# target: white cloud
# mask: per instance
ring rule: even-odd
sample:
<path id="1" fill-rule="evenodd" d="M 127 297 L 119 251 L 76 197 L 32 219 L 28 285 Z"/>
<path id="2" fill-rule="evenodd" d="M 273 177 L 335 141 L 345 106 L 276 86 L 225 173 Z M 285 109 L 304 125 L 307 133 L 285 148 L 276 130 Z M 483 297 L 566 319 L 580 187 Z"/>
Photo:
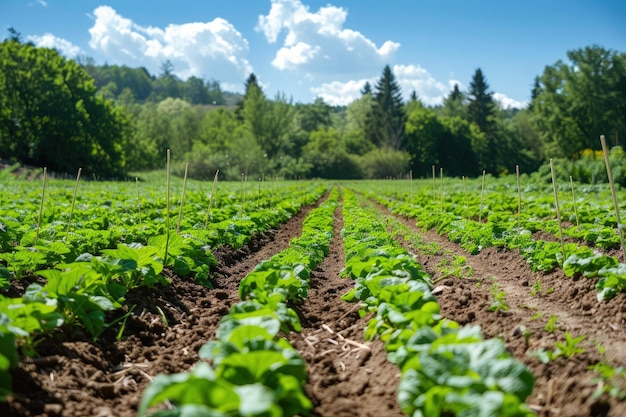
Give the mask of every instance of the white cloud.
<path id="1" fill-rule="evenodd" d="M 100 6 L 94 10 L 94 24 L 89 30 L 91 37 L 90 46 L 102 54 L 107 62 L 132 66 L 144 66 L 152 73 L 158 75 L 161 64 L 169 59 L 174 65 L 174 73 L 184 80 L 193 75 L 198 77 L 215 79 L 224 85 L 241 86 L 235 90 L 241 90 L 245 79 L 254 70 L 246 58 L 249 51 L 248 42 L 236 28 L 225 19 L 217 18 L 210 22 L 197 22 L 178 25 L 172 23 L 165 28 L 140 26 L 129 19 L 121 16 L 110 6 Z"/>
<path id="2" fill-rule="evenodd" d="M 262 32 L 270 43 L 277 43 L 280 33 L 287 32 L 282 45 L 271 64 L 280 70 L 300 71 L 305 75 L 320 82 L 329 82 L 338 77 L 361 75 L 366 76 L 374 71 L 378 71 L 393 58 L 400 44 L 388 40 L 380 47 L 359 32 L 343 27 L 348 13 L 344 8 L 328 5 L 313 13 L 299 0 L 272 0 L 272 5 L 268 14 L 259 16 L 256 30 Z"/>
<path id="3" fill-rule="evenodd" d="M 426 105 L 435 105 L 442 104 L 445 97 L 452 89 L 455 84 L 459 84 L 459 88 L 463 88 L 462 83 L 456 80 L 450 80 L 446 83 L 435 80 L 430 73 L 419 65 L 394 65 L 392 71 L 400 88 L 404 100 L 407 101 L 414 90 L 417 94 L 419 99 Z M 381 75 L 376 76 L 343 82 L 336 81 L 324 83 L 319 86 L 311 88 L 311 92 L 323 98 L 328 103 L 334 105 L 346 105 L 361 96 L 360 91 L 367 81 L 374 87 Z"/>
<path id="4" fill-rule="evenodd" d="M 35 35 L 26 37 L 28 41 L 32 41 L 37 47 L 53 48 L 63 55 L 69 58 L 74 58 L 83 53 L 82 52 L 81 48 L 62 38 L 57 37 L 50 33 L 46 33 L 42 36 L 37 36 Z"/>
<path id="5" fill-rule="evenodd" d="M 366 82 L 368 82 L 373 85 L 376 80 L 374 77 L 368 79 L 352 80 L 346 82 L 332 81 L 334 82 L 325 83 L 317 87 L 312 87 L 311 90 L 315 95 L 323 98 L 326 103 L 334 106 L 347 105 L 362 95 L 360 91 L 364 86 Z"/>
<path id="6" fill-rule="evenodd" d="M 516 100 L 509 97 L 502 93 L 494 93 L 493 96 L 494 100 L 500 104 L 504 109 L 515 108 L 521 109 L 526 107 L 528 103 Z"/>
<path id="7" fill-rule="evenodd" d="M 397 81 L 401 88 L 403 96 L 406 100 L 409 97 L 412 91 L 416 92 L 420 100 L 426 105 L 437 105 L 442 104 L 445 97 L 450 91 L 455 83 L 460 83 L 452 79 L 446 83 L 437 80 L 425 69 L 418 65 L 395 65 L 392 69 Z"/>

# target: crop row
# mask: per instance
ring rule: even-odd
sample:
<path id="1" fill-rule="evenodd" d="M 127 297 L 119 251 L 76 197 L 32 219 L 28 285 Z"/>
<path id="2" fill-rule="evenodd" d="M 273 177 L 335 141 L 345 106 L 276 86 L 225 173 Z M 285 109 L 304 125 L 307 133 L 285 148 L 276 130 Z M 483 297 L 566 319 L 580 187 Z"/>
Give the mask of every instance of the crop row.
<path id="1" fill-rule="evenodd" d="M 152 407 L 166 400 L 172 401 L 176 406 L 175 415 L 238 416 L 291 416 L 308 413 L 313 406 L 304 393 L 303 385 L 306 380 L 306 365 L 300 354 L 278 333 L 301 329 L 299 318 L 289 304 L 300 302 L 308 295 L 310 273 L 328 254 L 333 229 L 334 213 L 338 199 L 338 190 L 334 187 L 325 202 L 310 212 L 304 222 L 301 236 L 291 241 L 289 248 L 261 263 L 240 282 L 239 289 L 240 303 L 234 305 L 221 322 L 215 338 L 201 347 L 199 354 L 202 359 L 191 371 L 173 375 L 158 375 L 144 393 L 139 412 L 142 416 Z"/>
<path id="2" fill-rule="evenodd" d="M 525 365 L 511 357 L 500 338 L 484 339 L 479 326 L 461 326 L 457 323 L 441 317 L 438 303 L 432 293 L 428 277 L 410 254 L 396 243 L 389 235 L 384 221 L 373 208 L 362 208 L 353 192 L 344 191 L 343 212 L 345 228 L 343 234 L 346 257 L 345 274 L 355 280 L 355 287 L 342 298 L 347 301 L 360 302 L 362 314 L 373 313 L 365 332 L 367 338 L 379 337 L 385 344 L 389 359 L 400 367 L 402 374 L 398 395 L 399 402 L 404 412 L 414 417 L 448 415 L 462 416 L 472 415 L 528 416 L 533 414 L 524 402 L 533 390 L 534 377 Z"/>
<path id="3" fill-rule="evenodd" d="M 557 237 L 548 241 L 536 238 L 534 232 L 538 230 L 548 231 L 558 226 L 555 219 L 554 209 L 550 212 L 546 207 L 548 203 L 530 205 L 535 211 L 525 209 L 526 216 L 518 215 L 517 207 L 513 213 L 511 206 L 490 203 L 494 207 L 485 211 L 480 219 L 467 214 L 467 207 L 478 207 L 463 199 L 466 195 L 458 193 L 448 197 L 448 202 L 442 205 L 440 200 L 434 200 L 431 191 L 425 189 L 417 195 L 399 194 L 378 189 L 364 192 L 397 213 L 415 219 L 418 225 L 426 230 L 435 229 L 439 234 L 447 236 L 451 241 L 459 244 L 471 254 L 475 254 L 488 247 L 501 247 L 519 251 L 533 270 L 548 272 L 559 266 L 567 277 L 580 276 L 597 279 L 596 286 L 598 300 L 610 299 L 626 288 L 626 264 L 622 263 L 615 257 L 579 242 L 561 243 Z M 610 224 L 608 210 L 593 225 L 562 228 L 564 235 L 574 236 L 573 230 L 585 230 L 589 239 L 593 231 L 595 246 L 614 247 L 620 236 L 615 231 L 606 225 Z M 489 196 L 496 201 L 503 201 L 508 199 L 492 191 Z M 538 228 L 539 224 L 548 224 L 553 226 Z"/>
<path id="4" fill-rule="evenodd" d="M 0 221 L 0 241 L 4 244 L 0 256 L 0 290 L 6 291 L 15 279 L 26 279 L 29 284 L 23 294 L 10 297 L 0 293 L 0 400 L 11 393 L 10 370 L 18 365 L 20 354 L 31 356 L 36 354 L 35 346 L 57 328 L 82 327 L 95 339 L 107 328 L 118 327 L 118 338 L 124 330 L 124 323 L 133 310 L 106 323 L 106 313 L 121 308 L 128 290 L 143 286 L 168 285 L 170 280 L 162 273 L 165 267 L 180 276 L 193 276 L 197 282 L 210 287 L 210 272 L 216 261 L 211 251 L 213 247 L 226 243 L 247 242 L 253 234 L 259 233 L 287 220 L 304 205 L 316 201 L 327 188 L 317 185 L 310 185 L 301 189 L 291 188 L 293 195 L 289 202 L 272 209 L 252 207 L 231 220 L 212 223 L 200 236 L 192 229 L 175 233 L 166 228 L 161 235 L 144 236 L 147 240 L 143 242 L 121 239 L 119 230 L 110 223 L 107 230 L 82 229 L 76 233 L 86 239 L 114 230 L 104 243 L 90 243 L 89 247 L 100 249 L 96 252 L 77 252 L 85 246 L 72 246 L 76 241 L 57 240 L 51 235 L 39 238 L 36 244 L 31 239 L 33 225 L 28 223 L 27 217 L 21 218 L 22 223 L 3 212 Z M 235 236 L 236 240 L 209 240 L 209 236 Z M 112 209 L 109 217 L 124 215 Z M 98 201 L 98 192 L 91 195 L 96 206 Z M 118 240 L 107 240 L 115 234 Z M 225 205 L 224 210 L 233 210 Z M 161 230 L 159 225 L 152 230 Z M 164 221 L 155 219 L 160 224 Z"/>

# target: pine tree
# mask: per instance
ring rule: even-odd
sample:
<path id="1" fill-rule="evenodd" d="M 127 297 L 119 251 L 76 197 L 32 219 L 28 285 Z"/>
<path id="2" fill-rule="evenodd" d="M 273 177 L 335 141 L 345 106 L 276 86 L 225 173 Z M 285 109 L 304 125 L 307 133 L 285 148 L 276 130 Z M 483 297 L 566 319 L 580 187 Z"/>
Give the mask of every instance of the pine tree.
<path id="1" fill-rule="evenodd" d="M 466 98 L 464 93 L 460 91 L 458 84 L 455 84 L 452 90 L 449 94 L 444 100 L 443 105 L 443 115 L 448 117 L 452 117 L 459 116 L 459 117 L 466 118 L 467 111 L 465 102 Z"/>
<path id="2" fill-rule="evenodd" d="M 470 83 L 468 111 L 469 120 L 477 124 L 483 133 L 487 134 L 492 131 L 494 126 L 493 117 L 495 113 L 496 107 L 493 95 L 489 90 L 489 86 L 480 68 L 477 68 Z"/>
<path id="3" fill-rule="evenodd" d="M 400 149 L 404 147 L 404 128 L 406 120 L 400 88 L 388 64 L 384 69 L 381 77 L 375 86 L 374 103 L 366 121 L 366 134 L 372 143 L 394 149 Z"/>
<path id="4" fill-rule="evenodd" d="M 371 85 L 369 82 L 366 82 L 363 87 L 360 91 L 363 96 L 367 94 L 372 94 L 372 90 Z"/>

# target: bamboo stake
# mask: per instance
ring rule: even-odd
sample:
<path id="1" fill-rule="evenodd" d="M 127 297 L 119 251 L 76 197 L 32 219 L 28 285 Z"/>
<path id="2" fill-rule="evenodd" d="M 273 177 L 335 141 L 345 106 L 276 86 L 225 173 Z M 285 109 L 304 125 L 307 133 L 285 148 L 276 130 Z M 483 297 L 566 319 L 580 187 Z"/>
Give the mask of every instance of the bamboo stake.
<path id="1" fill-rule="evenodd" d="M 570 176 L 570 180 L 571 190 L 574 208 L 576 223 L 577 228 L 579 226 L 579 222 L 577 210 L 577 203 L 574 188 L 573 178 L 574 177 Z"/>
<path id="2" fill-rule="evenodd" d="M 189 163 L 186 163 L 183 181 L 181 200 L 180 202 L 178 219 L 177 221 L 176 232 L 180 234 L 180 225 L 182 217 L 184 200 L 185 198 L 185 194 L 186 184 L 188 172 L 188 167 Z"/>
<path id="3" fill-rule="evenodd" d="M 142 228 L 142 224 L 141 209 L 140 199 L 139 186 L 138 177 L 135 178 L 136 182 L 137 200 L 138 216 L 140 229 Z"/>
<path id="4" fill-rule="evenodd" d="M 435 177 L 436 179 L 435 170 L 435 165 L 432 165 L 432 169 L 433 187 L 433 200 L 436 193 L 436 182 Z"/>
<path id="5" fill-rule="evenodd" d="M 207 229 L 208 225 L 209 218 L 211 213 L 212 201 L 215 190 L 216 185 L 218 178 L 219 173 L 219 169 L 217 169 L 215 174 L 212 187 L 211 194 L 209 198 L 208 210 L 207 213 L 205 221 L 205 229 Z"/>
<path id="6" fill-rule="evenodd" d="M 39 236 L 40 231 L 40 227 L 43 210 L 46 185 L 47 173 L 47 167 L 44 167 L 43 170 L 42 191 L 41 198 L 40 207 L 38 215 L 37 228 L 35 242 L 35 244 L 37 244 Z"/>
<path id="7" fill-rule="evenodd" d="M 245 187 L 246 177 L 244 173 L 241 173 L 242 179 L 242 201 L 241 205 L 242 213 L 245 212 L 245 207 L 246 191 Z"/>
<path id="8" fill-rule="evenodd" d="M 68 225 L 66 233 L 63 240 L 65 242 L 70 232 L 71 224 L 71 220 L 72 220 L 75 203 L 79 181 L 82 170 L 82 168 L 79 168 L 78 171 L 75 185 L 70 213 L 68 221 Z"/>
<path id="9" fill-rule="evenodd" d="M 518 216 L 517 214 L 518 222 L 518 234 L 521 234 L 521 193 L 520 178 L 519 165 L 516 165 L 516 176 L 517 180 L 518 196 Z"/>
<path id="10" fill-rule="evenodd" d="M 167 184 L 166 197 L 166 237 L 165 252 L 163 262 L 165 266 L 167 263 L 168 249 L 170 237 L 170 149 L 167 149 L 166 154 L 166 180 Z"/>
<path id="11" fill-rule="evenodd" d="M 483 170 L 482 173 L 482 182 L 481 189 L 480 202 L 479 219 L 479 223 L 483 222 L 482 221 L 483 202 L 484 192 L 485 178 L 486 170 Z"/>
<path id="12" fill-rule="evenodd" d="M 608 178 L 612 195 L 616 217 L 618 231 L 623 254 L 623 259 L 626 263 L 626 247 L 624 243 L 624 238 L 623 227 L 621 223 L 619 211 L 619 206 L 617 200 L 613 177 L 611 168 L 610 163 L 609 153 L 606 145 L 605 136 L 601 134 L 600 138 L 606 166 Z"/>
<path id="13" fill-rule="evenodd" d="M 443 168 L 440 168 L 440 193 L 441 209 L 441 213 L 443 213 Z"/>
<path id="14" fill-rule="evenodd" d="M 556 178 L 553 159 L 551 157 L 550 162 L 554 194 L 555 200 L 555 204 L 557 220 L 559 228 L 559 235 L 561 246 L 562 251 L 563 261 L 564 262 L 566 258 L 564 243 L 560 212 L 559 206 L 558 195 L 558 191 L 556 182 Z"/>
<path id="15" fill-rule="evenodd" d="M 468 194 L 466 182 L 466 177 L 464 176 L 462 176 L 463 186 L 464 184 L 465 200 L 465 207 L 468 221 L 470 221 L 470 215 L 468 201 Z"/>

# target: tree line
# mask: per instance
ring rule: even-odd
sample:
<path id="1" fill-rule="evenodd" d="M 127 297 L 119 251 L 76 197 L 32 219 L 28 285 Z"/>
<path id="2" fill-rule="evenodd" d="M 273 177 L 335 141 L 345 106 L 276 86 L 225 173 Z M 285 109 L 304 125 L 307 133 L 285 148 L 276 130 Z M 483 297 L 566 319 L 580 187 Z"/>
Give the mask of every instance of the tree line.
<path id="1" fill-rule="evenodd" d="M 128 173 L 162 168 L 166 149 L 172 149 L 175 173 L 182 173 L 188 163 L 190 177 L 209 180 L 218 168 L 226 179 L 240 179 L 243 172 L 250 177 L 275 176 L 290 178 L 384 178 L 413 172 L 413 177 L 429 176 L 433 165 L 443 168 L 448 176 L 478 176 L 484 170 L 497 176 L 512 171 L 517 164 L 523 172 L 532 172 L 552 157 L 578 158 L 586 149 L 599 149 L 598 135 L 605 134 L 616 145 L 626 132 L 626 54 L 593 46 L 567 52 L 568 62 L 557 61 L 535 79 L 529 105 L 523 109 L 504 109 L 498 104 L 480 67 L 474 73 L 466 92 L 455 85 L 440 106 L 426 106 L 414 92 L 406 100 L 390 67 L 386 65 L 375 85 L 364 84 L 360 97 L 346 106 L 331 106 L 318 97 L 311 103 L 295 103 L 283 93 L 268 98 L 254 73 L 247 78 L 243 96 L 221 90 L 218 82 L 191 77 L 183 81 L 174 76 L 172 63 L 164 62 L 157 77 L 140 68 L 95 64 L 89 58 L 81 62 L 62 57 L 57 51 L 22 42 L 15 32 L 0 44 L 0 158 L 73 174 L 78 170 L 105 178 L 121 177 Z"/>

